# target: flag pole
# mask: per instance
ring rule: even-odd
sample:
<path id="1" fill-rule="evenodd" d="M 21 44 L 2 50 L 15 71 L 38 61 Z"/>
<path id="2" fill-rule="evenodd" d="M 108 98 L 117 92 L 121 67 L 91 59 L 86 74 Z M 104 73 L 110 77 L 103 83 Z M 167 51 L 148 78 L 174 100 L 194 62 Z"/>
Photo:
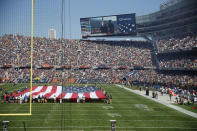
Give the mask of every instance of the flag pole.
<path id="1" fill-rule="evenodd" d="M 63 44 L 64 42 L 63 43 L 64 33 L 64 0 L 62 0 L 61 15 L 61 41 L 60 39 L 61 46 L 62 56 L 61 60 L 62 72 L 62 81 L 61 86 L 62 84 L 61 89 L 62 87 L 60 99 L 62 101 L 61 105 L 62 103 L 62 114 L 61 118 L 62 116 L 61 120 L 62 118 L 61 123 L 61 131 L 63 131 L 65 126 L 65 122 L 64 124 L 65 119 L 64 116 L 65 118 L 64 111 L 65 113 L 65 108 L 63 102 L 63 93 L 64 79 L 65 75 L 64 77 L 64 67 L 63 69 L 64 65 L 64 59 L 63 61 L 64 57 L 64 54 L 65 52 Z"/>
<path id="2" fill-rule="evenodd" d="M 32 82 L 33 68 L 33 14 L 34 0 L 32 0 L 32 12 L 31 17 L 32 15 L 31 20 L 31 68 L 30 83 L 30 115 L 32 115 Z"/>

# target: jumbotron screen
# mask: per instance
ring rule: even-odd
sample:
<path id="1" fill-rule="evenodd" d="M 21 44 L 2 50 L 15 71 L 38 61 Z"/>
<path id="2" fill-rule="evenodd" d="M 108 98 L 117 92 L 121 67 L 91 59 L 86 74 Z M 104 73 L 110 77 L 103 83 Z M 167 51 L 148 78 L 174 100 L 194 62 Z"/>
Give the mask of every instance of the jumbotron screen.
<path id="1" fill-rule="evenodd" d="M 82 37 L 89 37 L 106 36 L 114 36 L 131 35 L 135 35 L 136 33 L 136 26 L 135 13 L 131 13 L 133 14 L 126 14 L 109 16 L 93 17 L 86 18 L 82 18 L 80 19 L 81 27 Z"/>

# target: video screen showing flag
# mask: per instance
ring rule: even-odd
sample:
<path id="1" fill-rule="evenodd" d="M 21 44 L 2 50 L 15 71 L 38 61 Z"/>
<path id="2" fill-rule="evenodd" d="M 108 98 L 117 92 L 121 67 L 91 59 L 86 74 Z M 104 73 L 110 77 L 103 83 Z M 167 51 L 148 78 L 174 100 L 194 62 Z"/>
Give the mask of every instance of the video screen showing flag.
<path id="1" fill-rule="evenodd" d="M 136 35 L 136 26 L 135 13 L 131 14 L 118 15 L 110 16 L 104 16 L 98 17 L 82 18 L 80 19 L 81 27 L 82 37 L 89 37 L 106 36 L 114 36 L 131 35 Z"/>

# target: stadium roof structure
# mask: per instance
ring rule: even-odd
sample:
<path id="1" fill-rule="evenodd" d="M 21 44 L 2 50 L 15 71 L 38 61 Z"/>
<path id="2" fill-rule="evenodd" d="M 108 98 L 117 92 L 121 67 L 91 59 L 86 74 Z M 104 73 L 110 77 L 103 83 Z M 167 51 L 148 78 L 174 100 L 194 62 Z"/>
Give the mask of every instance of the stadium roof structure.
<path id="1" fill-rule="evenodd" d="M 118 36 L 114 37 L 90 37 L 86 39 L 81 39 L 84 40 L 92 40 L 96 41 L 94 40 L 99 41 L 134 41 L 143 42 L 147 42 L 147 39 L 141 36 L 127 36 L 129 37 L 122 36 L 116 37 Z"/>

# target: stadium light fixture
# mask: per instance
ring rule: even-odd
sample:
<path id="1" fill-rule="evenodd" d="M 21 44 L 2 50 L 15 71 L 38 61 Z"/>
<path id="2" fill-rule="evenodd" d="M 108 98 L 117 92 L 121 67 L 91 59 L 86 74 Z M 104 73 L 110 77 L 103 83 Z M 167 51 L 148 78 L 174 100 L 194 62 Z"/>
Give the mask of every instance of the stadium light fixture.
<path id="1" fill-rule="evenodd" d="M 115 131 L 115 128 L 116 120 L 110 120 L 111 124 L 111 131 Z"/>
<path id="2" fill-rule="evenodd" d="M 10 121 L 2 121 L 2 127 L 3 131 L 8 131 L 8 125 Z"/>

